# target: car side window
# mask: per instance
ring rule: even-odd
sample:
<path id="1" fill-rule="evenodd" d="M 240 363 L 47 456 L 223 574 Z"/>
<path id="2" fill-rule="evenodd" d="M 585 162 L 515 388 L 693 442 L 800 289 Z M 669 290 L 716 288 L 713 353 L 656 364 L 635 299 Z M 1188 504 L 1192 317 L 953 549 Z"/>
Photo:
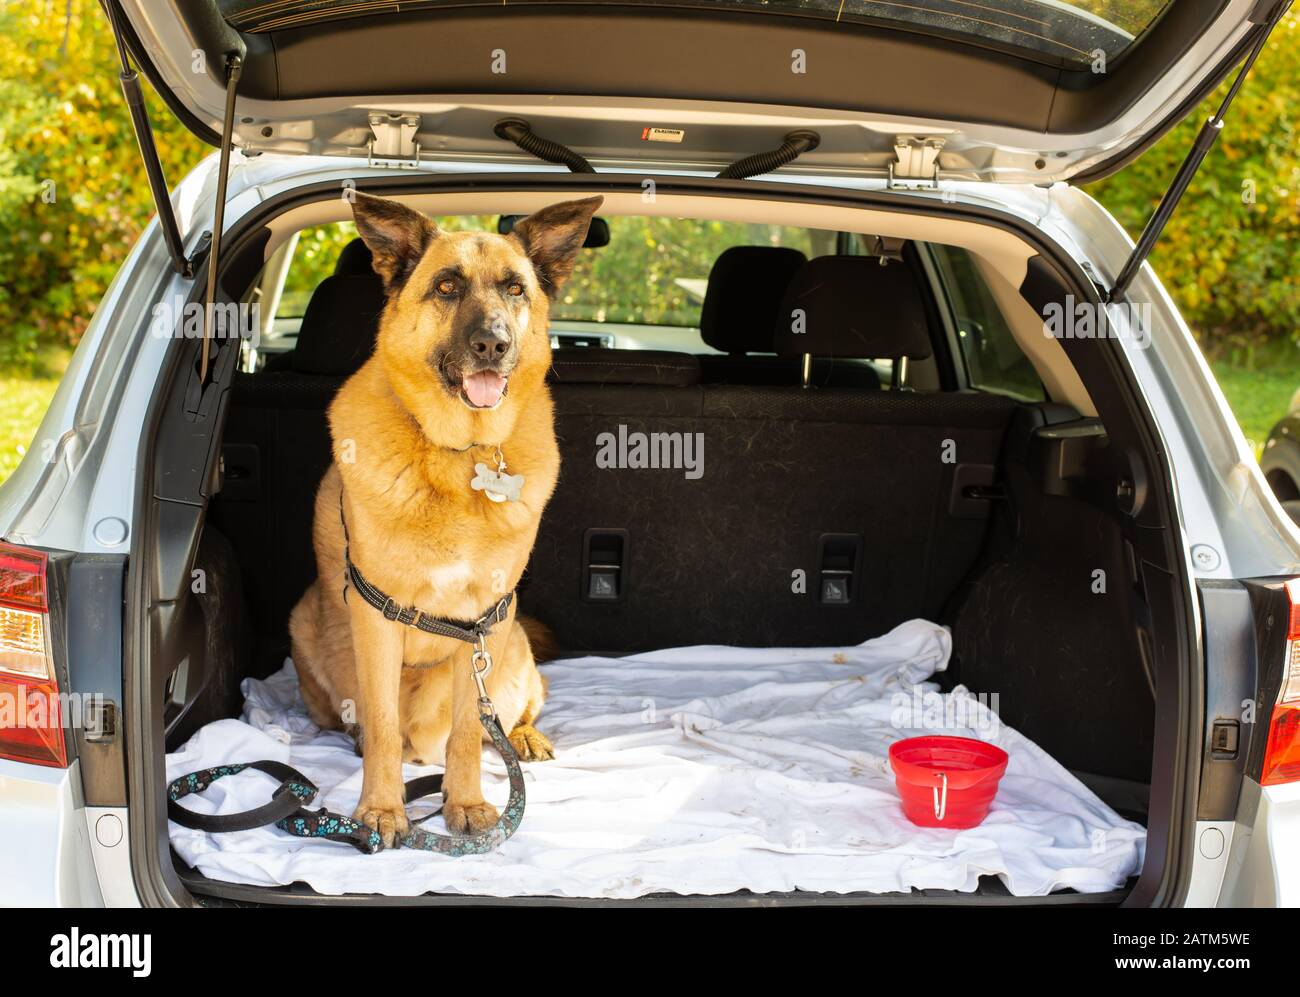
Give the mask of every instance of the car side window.
<path id="1" fill-rule="evenodd" d="M 959 247 L 931 245 L 930 250 L 957 335 L 969 382 L 972 387 L 1009 395 L 1027 401 L 1045 401 L 1046 394 L 1038 375 L 1016 341 L 986 283 L 980 274 L 970 253 Z"/>

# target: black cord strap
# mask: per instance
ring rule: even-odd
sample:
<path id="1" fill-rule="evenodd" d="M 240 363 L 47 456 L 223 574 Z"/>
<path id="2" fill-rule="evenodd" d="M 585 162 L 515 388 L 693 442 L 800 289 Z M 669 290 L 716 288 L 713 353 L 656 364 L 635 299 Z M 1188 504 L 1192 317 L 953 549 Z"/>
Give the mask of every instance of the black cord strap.
<path id="1" fill-rule="evenodd" d="M 497 122 L 493 129 L 498 137 L 511 141 L 524 151 L 544 161 L 564 165 L 573 173 L 582 174 L 593 174 L 597 172 L 585 158 L 573 150 L 561 144 L 536 135 L 527 121 L 515 118 L 506 118 Z"/>
<path id="2" fill-rule="evenodd" d="M 781 146 L 774 150 L 757 153 L 734 162 L 717 174 L 717 178 L 728 179 L 743 179 L 768 173 L 788 164 L 802 154 L 816 148 L 820 142 L 820 136 L 816 132 L 805 130 L 796 130 L 786 135 Z"/>

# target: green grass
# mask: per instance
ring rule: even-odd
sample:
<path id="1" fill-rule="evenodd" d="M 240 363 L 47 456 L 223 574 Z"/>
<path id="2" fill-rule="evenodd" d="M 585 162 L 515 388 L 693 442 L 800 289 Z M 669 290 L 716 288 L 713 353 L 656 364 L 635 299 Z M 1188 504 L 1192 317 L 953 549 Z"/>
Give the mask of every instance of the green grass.
<path id="1" fill-rule="evenodd" d="M 1271 428 L 1288 410 L 1292 396 L 1300 389 L 1300 349 L 1288 344 L 1273 346 L 1244 362 L 1237 358 L 1211 359 L 1210 365 L 1246 438 L 1258 456 Z"/>
<path id="2" fill-rule="evenodd" d="M 36 377 L 22 373 L 0 372 L 0 484 L 14 471 L 31 445 L 32 439 L 60 381 L 58 374 Z"/>

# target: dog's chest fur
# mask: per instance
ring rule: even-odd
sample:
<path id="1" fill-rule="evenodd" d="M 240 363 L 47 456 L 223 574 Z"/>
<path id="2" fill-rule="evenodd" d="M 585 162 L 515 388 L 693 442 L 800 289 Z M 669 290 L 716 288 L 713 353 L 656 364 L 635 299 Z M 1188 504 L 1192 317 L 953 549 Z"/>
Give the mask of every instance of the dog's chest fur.
<path id="1" fill-rule="evenodd" d="M 443 617 L 472 620 L 514 589 L 527 562 L 543 510 L 555 485 L 559 463 L 549 396 L 542 387 L 521 409 L 515 428 L 501 445 L 510 473 L 525 476 L 519 501 L 496 503 L 471 486 L 475 463 L 492 459 L 493 447 L 479 447 L 462 453 L 432 445 L 408 416 L 395 405 L 376 405 L 374 390 L 354 391 L 349 381 L 330 410 L 337 464 L 344 483 L 353 557 L 367 578 L 397 601 Z M 357 441 L 347 450 L 339 444 L 345 441 Z M 355 457 L 350 463 L 341 454 Z"/>

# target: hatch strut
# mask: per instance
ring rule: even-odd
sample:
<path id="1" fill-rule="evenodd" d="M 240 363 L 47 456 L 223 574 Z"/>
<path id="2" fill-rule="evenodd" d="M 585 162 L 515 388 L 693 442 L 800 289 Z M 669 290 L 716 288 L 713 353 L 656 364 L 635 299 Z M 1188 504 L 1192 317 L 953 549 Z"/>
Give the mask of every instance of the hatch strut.
<path id="1" fill-rule="evenodd" d="M 194 278 L 194 260 L 186 257 L 181 236 L 149 120 L 138 73 L 131 65 L 126 45 L 122 14 L 117 3 L 109 1 L 106 5 L 121 64 L 120 80 L 129 110 L 163 234 L 175 272 L 187 279 Z M 225 99 L 213 227 L 210 239 L 206 246 L 208 254 L 203 333 L 199 384 L 205 384 L 208 370 L 215 299 L 217 269 L 228 186 L 229 164 L 234 124 L 236 89 L 242 70 L 242 57 L 232 52 L 226 56 Z"/>
<path id="2" fill-rule="evenodd" d="M 242 58 L 235 54 L 229 54 L 226 60 L 227 73 L 224 114 L 211 241 L 209 245 L 202 347 L 199 383 L 204 385 L 207 376 L 214 309 L 218 266 L 228 185 L 230 152 L 233 138 L 237 86 L 242 72 Z"/>
<path id="3" fill-rule="evenodd" d="M 138 72 L 131 66 L 124 38 L 124 31 L 118 19 L 122 16 L 116 2 L 110 2 L 106 5 L 121 64 L 120 80 L 159 219 L 159 223 L 175 272 L 188 279 L 193 277 L 193 265 L 185 255 L 182 241 L 150 123 Z"/>
<path id="4" fill-rule="evenodd" d="M 1122 268 L 1106 298 L 1109 304 L 1122 298 L 1148 256 L 1193 178 L 1223 128 L 1225 115 L 1276 24 L 1290 6 L 1291 0 L 1281 0 L 1270 17 L 1251 18 L 1262 25 L 1258 38 L 1247 55 L 1234 81 L 1215 113 L 1204 123 L 1192 147 L 1141 234 L 1133 251 Z M 1256 8 L 1265 7 L 1266 3 L 1260 3 Z"/>

